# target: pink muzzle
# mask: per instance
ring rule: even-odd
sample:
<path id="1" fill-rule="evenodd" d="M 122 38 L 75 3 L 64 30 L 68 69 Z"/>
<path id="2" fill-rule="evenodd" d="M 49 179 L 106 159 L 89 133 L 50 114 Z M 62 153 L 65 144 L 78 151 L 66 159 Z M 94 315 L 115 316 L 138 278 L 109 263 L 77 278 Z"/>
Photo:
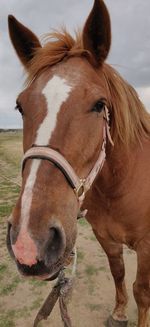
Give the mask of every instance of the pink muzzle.
<path id="1" fill-rule="evenodd" d="M 12 249 L 16 258 L 19 262 L 21 264 L 25 264 L 31 267 L 33 265 L 37 263 L 37 257 L 38 253 L 37 252 L 37 248 L 34 242 L 27 232 L 28 231 L 24 230 L 21 229 L 16 242 L 14 246 L 12 243 Z"/>

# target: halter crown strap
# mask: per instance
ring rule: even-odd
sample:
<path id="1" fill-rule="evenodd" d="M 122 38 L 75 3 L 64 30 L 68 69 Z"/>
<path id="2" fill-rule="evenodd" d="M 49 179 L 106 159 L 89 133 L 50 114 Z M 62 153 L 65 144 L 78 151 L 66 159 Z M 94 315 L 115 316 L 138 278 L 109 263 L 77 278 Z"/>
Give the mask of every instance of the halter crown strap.
<path id="1" fill-rule="evenodd" d="M 105 121 L 103 129 L 103 141 L 102 146 L 99 157 L 98 158 L 93 168 L 85 179 L 81 179 L 79 178 L 70 164 L 60 153 L 56 151 L 51 148 L 39 146 L 35 146 L 29 149 L 25 154 L 22 161 L 22 172 L 24 168 L 27 160 L 30 159 L 44 159 L 49 161 L 56 165 L 61 171 L 64 175 L 74 190 L 76 195 L 79 202 L 79 206 L 81 207 L 83 201 L 85 196 L 85 194 L 90 188 L 97 175 L 101 170 L 103 167 L 106 156 L 106 136 L 108 136 L 109 141 L 113 144 L 110 133 L 109 128 L 109 113 L 107 108 L 105 106 Z"/>

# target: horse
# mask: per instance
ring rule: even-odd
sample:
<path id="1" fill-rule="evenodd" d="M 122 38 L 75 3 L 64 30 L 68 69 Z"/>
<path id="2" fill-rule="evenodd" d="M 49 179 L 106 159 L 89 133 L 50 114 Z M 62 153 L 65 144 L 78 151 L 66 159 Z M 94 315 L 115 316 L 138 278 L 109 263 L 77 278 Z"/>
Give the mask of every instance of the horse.
<path id="1" fill-rule="evenodd" d="M 26 88 L 18 95 L 15 108 L 21 113 L 23 121 L 23 144 L 24 154 L 22 172 L 22 185 L 20 194 L 8 224 L 7 243 L 8 249 L 22 275 L 35 277 L 44 280 L 56 277 L 74 248 L 77 235 L 77 217 L 80 211 L 87 208 L 86 219 L 91 225 L 95 235 L 107 255 L 116 290 L 115 307 L 107 322 L 108 326 L 127 326 L 128 322 L 126 311 L 128 299 L 125 283 L 125 271 L 123 257 L 123 244 L 137 252 L 137 272 L 136 279 L 133 285 L 133 291 L 138 310 L 138 327 L 149 327 L 148 314 L 150 306 L 150 204 L 149 200 L 150 184 L 150 116 L 132 86 L 127 83 L 113 67 L 106 63 L 111 44 L 111 24 L 109 12 L 103 0 L 95 0 L 91 11 L 81 33 L 77 33 L 73 38 L 65 29 L 48 34 L 43 47 L 36 35 L 10 14 L 9 19 L 9 33 L 13 46 L 27 73 Z"/>

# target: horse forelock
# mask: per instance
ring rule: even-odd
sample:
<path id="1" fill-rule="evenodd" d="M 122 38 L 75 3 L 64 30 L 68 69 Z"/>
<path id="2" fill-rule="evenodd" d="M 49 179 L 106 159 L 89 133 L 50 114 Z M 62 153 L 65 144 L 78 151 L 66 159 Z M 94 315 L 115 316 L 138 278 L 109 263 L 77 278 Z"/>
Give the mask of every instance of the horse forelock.
<path id="1" fill-rule="evenodd" d="M 45 34 L 43 37 L 46 41 L 42 48 L 38 48 L 35 50 L 35 54 L 33 58 L 29 63 L 28 70 L 28 76 L 26 82 L 28 84 L 30 84 L 35 77 L 42 72 L 48 69 L 52 66 L 55 65 L 60 62 L 65 58 L 67 58 L 77 56 L 82 57 L 80 56 L 85 56 L 91 58 L 93 58 L 92 57 L 91 53 L 87 50 L 85 50 L 83 44 L 82 39 L 82 35 L 80 32 L 76 32 L 74 39 L 65 29 L 64 29 L 63 28 L 61 32 L 57 31 L 50 33 Z"/>

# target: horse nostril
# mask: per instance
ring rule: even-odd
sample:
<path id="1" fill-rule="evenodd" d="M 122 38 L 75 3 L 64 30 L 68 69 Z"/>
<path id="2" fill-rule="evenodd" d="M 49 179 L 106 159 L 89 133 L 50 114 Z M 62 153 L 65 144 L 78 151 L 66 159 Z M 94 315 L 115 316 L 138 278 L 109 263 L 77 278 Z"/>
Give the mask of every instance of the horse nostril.
<path id="1" fill-rule="evenodd" d="M 9 252 L 12 253 L 11 246 L 11 242 L 10 233 L 12 226 L 10 222 L 8 222 L 7 230 L 6 241 L 7 247 Z"/>
<path id="2" fill-rule="evenodd" d="M 64 232 L 62 228 L 58 227 L 51 227 L 49 231 L 49 237 L 46 247 L 45 264 L 49 266 L 57 262 L 60 257 L 64 254 L 66 244 L 66 240 Z"/>
<path id="3" fill-rule="evenodd" d="M 12 246 L 16 241 L 18 233 L 18 231 L 17 230 L 13 228 L 12 224 L 9 222 L 8 221 L 7 231 L 6 240 L 6 244 L 9 252 L 12 257 L 14 257 L 14 254 L 12 250 Z"/>

